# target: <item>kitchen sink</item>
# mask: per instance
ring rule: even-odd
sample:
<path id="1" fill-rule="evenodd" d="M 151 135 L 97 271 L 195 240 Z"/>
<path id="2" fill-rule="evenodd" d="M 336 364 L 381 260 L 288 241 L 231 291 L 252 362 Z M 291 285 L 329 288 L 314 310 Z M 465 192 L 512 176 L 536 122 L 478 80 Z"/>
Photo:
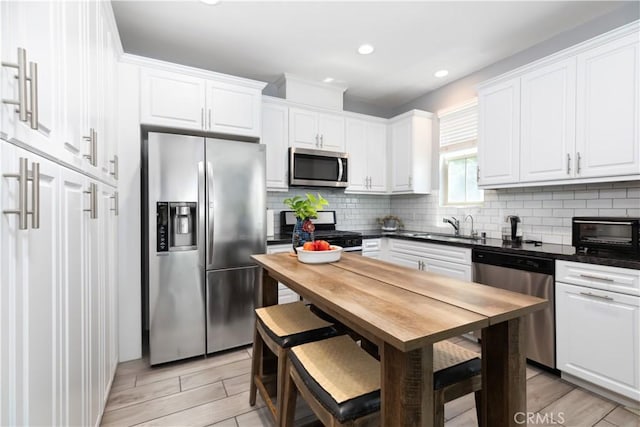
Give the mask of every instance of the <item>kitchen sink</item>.
<path id="1" fill-rule="evenodd" d="M 420 232 L 416 233 L 410 232 L 403 232 L 398 235 L 409 237 L 420 238 L 425 239 L 445 241 L 456 242 L 468 242 L 480 240 L 480 238 L 478 237 L 467 235 L 459 235 L 457 236 L 453 234 L 437 233 Z"/>

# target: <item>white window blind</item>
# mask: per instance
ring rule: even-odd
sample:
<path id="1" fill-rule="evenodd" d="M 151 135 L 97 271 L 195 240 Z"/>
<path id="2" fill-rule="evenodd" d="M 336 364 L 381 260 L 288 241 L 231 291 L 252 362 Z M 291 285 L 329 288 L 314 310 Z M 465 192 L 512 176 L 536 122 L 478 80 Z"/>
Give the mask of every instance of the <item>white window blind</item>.
<path id="1" fill-rule="evenodd" d="M 478 127 L 478 110 L 477 97 L 473 100 L 452 108 L 439 112 L 440 147 L 442 151 L 457 150 L 474 147 L 477 141 Z"/>

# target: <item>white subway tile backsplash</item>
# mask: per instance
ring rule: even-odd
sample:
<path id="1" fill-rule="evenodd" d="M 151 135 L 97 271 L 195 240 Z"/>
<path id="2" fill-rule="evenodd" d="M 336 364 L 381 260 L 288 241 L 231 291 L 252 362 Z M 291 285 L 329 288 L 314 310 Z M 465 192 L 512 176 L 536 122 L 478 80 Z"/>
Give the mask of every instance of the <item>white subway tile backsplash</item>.
<path id="1" fill-rule="evenodd" d="M 563 207 L 566 208 L 585 208 L 586 206 L 586 200 L 564 200 L 563 203 Z"/>
<path id="2" fill-rule="evenodd" d="M 640 208 L 640 199 L 636 198 L 628 198 L 624 199 L 620 198 L 622 199 L 614 199 L 613 202 L 613 208 Z"/>
<path id="3" fill-rule="evenodd" d="M 599 191 L 595 190 L 591 190 L 593 191 L 577 191 L 574 193 L 575 199 L 597 199 L 599 196 Z"/>
<path id="4" fill-rule="evenodd" d="M 622 198 L 627 197 L 627 190 L 625 189 L 615 189 L 611 190 L 600 190 L 599 193 L 599 198 L 601 199 L 612 198 Z"/>
<path id="5" fill-rule="evenodd" d="M 543 208 L 562 208 L 563 206 L 563 201 L 561 200 L 544 200 L 543 203 Z"/>
<path id="6" fill-rule="evenodd" d="M 575 194 L 571 191 L 557 191 L 552 193 L 552 197 L 554 200 L 558 200 L 573 199 Z"/>
<path id="7" fill-rule="evenodd" d="M 587 200 L 587 204 L 586 207 L 589 208 L 611 208 L 612 206 L 612 200 L 610 199 L 596 199 L 594 200 Z"/>

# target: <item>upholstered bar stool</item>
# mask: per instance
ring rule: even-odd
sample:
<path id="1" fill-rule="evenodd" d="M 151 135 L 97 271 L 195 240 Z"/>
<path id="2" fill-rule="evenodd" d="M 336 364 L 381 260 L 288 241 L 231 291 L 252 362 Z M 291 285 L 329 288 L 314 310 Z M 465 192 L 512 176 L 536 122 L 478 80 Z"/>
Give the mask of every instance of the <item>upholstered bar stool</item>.
<path id="1" fill-rule="evenodd" d="M 345 335 L 294 347 L 290 350 L 288 367 L 289 377 L 285 383 L 281 427 L 292 427 L 295 413 L 297 390 L 320 420 L 326 426 L 368 426 L 379 425 L 380 393 L 380 367 L 378 361 L 362 349 L 351 339 Z M 476 408 L 479 420 L 481 377 L 481 362 L 477 354 L 455 344 L 445 341 L 434 344 L 434 426 L 444 426 L 444 403 L 472 392 L 476 394 Z"/>
<path id="2" fill-rule="evenodd" d="M 280 422 L 281 406 L 284 389 L 284 382 L 287 375 L 286 367 L 287 354 L 290 347 L 334 336 L 338 333 L 331 323 L 316 316 L 307 308 L 303 302 L 295 302 L 286 304 L 276 305 L 255 309 L 256 321 L 253 346 L 250 394 L 250 404 L 255 406 L 256 398 L 256 392 L 259 391 L 274 419 L 277 426 Z M 275 377 L 266 375 L 263 371 L 263 359 L 265 346 L 277 357 L 277 371 Z M 276 384 L 276 404 L 272 402 L 267 386 L 272 384 L 274 380 Z"/>

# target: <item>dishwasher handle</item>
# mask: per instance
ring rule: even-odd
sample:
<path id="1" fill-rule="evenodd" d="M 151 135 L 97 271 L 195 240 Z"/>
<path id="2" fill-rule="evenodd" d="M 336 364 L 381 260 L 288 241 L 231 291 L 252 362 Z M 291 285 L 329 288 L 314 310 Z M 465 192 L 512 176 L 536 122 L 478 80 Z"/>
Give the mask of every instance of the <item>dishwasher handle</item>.
<path id="1" fill-rule="evenodd" d="M 507 268 L 511 268 L 526 271 L 551 275 L 555 275 L 555 259 L 536 256 L 484 250 L 478 249 L 472 249 L 472 263 L 493 265 Z"/>

